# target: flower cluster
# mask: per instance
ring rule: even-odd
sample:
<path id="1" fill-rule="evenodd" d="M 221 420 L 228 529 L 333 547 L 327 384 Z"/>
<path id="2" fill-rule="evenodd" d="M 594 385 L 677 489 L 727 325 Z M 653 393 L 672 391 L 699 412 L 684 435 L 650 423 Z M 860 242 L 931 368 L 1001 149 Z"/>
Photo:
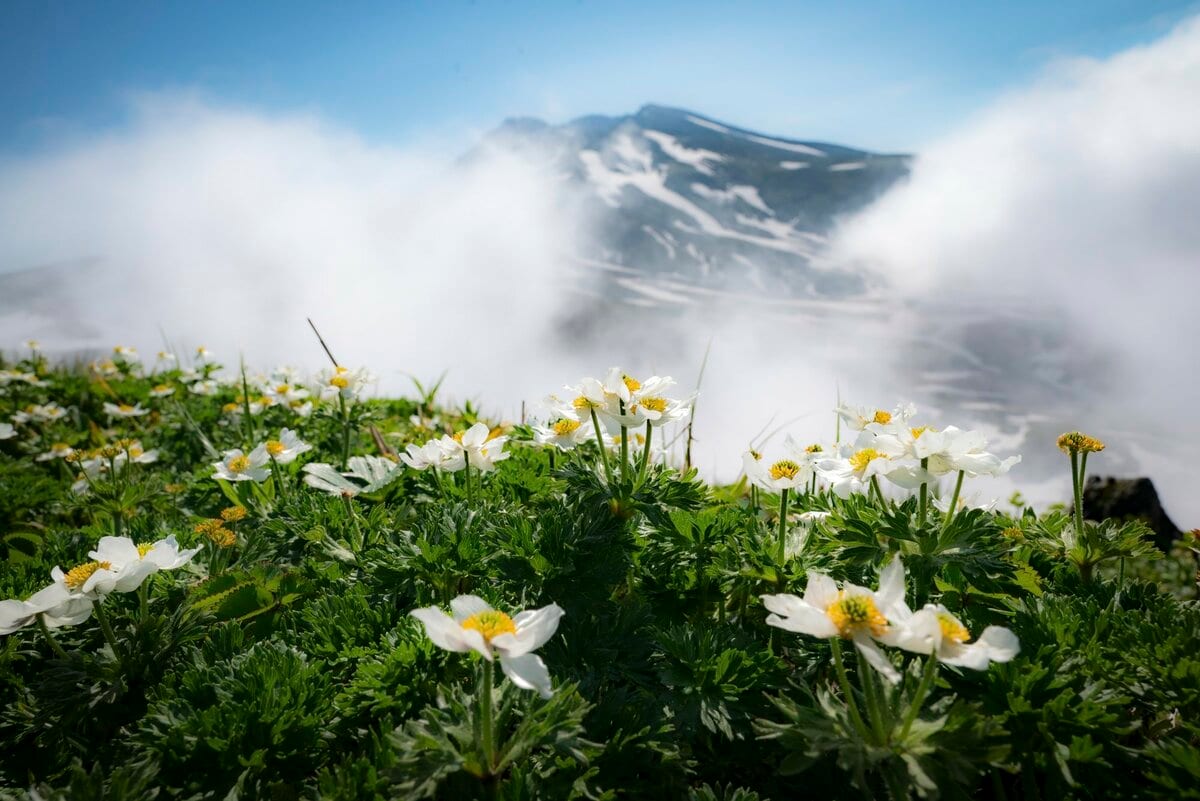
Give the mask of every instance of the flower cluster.
<path id="1" fill-rule="evenodd" d="M 53 628 L 78 624 L 89 618 L 96 603 L 111 592 L 125 593 L 137 590 L 147 578 L 159 571 L 176 569 L 189 562 L 199 549 L 180 550 L 174 535 L 151 543 L 138 544 L 126 537 L 108 536 L 101 538 L 96 549 L 89 553 L 90 560 L 65 571 L 56 566 L 51 573 L 52 583 L 25 600 L 12 599 L 0 601 L 0 634 L 9 634 L 40 619 L 46 627 Z"/>
<path id="2" fill-rule="evenodd" d="M 467 430 L 428 441 L 422 445 L 409 444 L 399 458 L 410 468 L 421 471 L 431 468 L 445 472 L 456 472 L 467 467 L 473 468 L 483 473 L 494 471 L 497 463 L 509 457 L 510 453 L 504 450 L 508 439 L 502 428 L 492 428 L 478 421 Z"/>
<path id="3" fill-rule="evenodd" d="M 897 683 L 901 675 L 877 643 L 921 654 L 931 654 L 943 663 L 982 671 L 992 662 L 1008 662 L 1019 653 L 1019 642 L 1011 630 L 989 625 L 974 642 L 963 622 L 942 605 L 928 605 L 914 613 L 905 602 L 905 571 L 900 557 L 896 556 L 881 572 L 878 590 L 872 590 L 847 582 L 840 587 L 826 574 L 814 571 L 808 572 L 808 583 L 803 597 L 787 594 L 763 595 L 762 599 L 769 612 L 766 623 L 785 630 L 826 639 L 836 637 L 851 641 L 866 661 L 890 682 Z"/>

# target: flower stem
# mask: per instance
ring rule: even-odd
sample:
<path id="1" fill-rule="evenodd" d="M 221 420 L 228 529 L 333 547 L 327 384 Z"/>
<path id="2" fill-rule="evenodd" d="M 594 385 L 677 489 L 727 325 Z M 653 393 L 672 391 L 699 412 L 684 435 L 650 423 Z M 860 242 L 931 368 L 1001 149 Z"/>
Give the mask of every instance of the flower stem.
<path id="1" fill-rule="evenodd" d="M 485 660 L 481 663 L 483 671 L 480 684 L 481 740 L 485 765 L 490 778 L 495 766 L 493 706 L 493 679 L 494 667 L 492 662 Z"/>
<path id="2" fill-rule="evenodd" d="M 139 609 L 140 621 L 144 624 L 148 618 L 148 588 L 149 584 L 153 579 L 153 575 L 147 577 L 139 587 L 138 592 Z"/>
<path id="3" fill-rule="evenodd" d="M 105 639 L 116 658 L 120 659 L 120 652 L 116 642 L 116 638 L 112 628 L 103 609 L 102 603 L 98 602 L 94 606 L 94 612 Z"/>
<path id="4" fill-rule="evenodd" d="M 927 658 L 922 677 L 913 697 L 911 705 L 903 722 L 899 737 L 900 741 L 906 737 L 911 727 L 917 718 L 922 705 L 936 678 L 937 670 L 937 662 L 936 655 L 931 653 Z"/>
<path id="5" fill-rule="evenodd" d="M 339 390 L 339 405 L 343 420 L 343 434 L 341 466 L 341 470 L 345 471 L 347 468 L 350 446 L 350 417 L 348 405 Z"/>
<path id="6" fill-rule="evenodd" d="M 862 717 L 845 670 L 842 656 L 840 639 L 835 636 L 831 641 L 832 656 L 836 674 L 843 693 L 852 722 L 858 728 L 861 735 L 866 737 L 869 731 Z"/>
<path id="7" fill-rule="evenodd" d="M 781 491 L 778 534 L 779 561 L 781 566 L 785 564 L 786 560 L 786 534 L 787 528 L 786 524 L 787 520 L 789 495 L 789 489 L 785 487 Z"/>
<path id="8" fill-rule="evenodd" d="M 923 526 L 927 520 L 928 498 L 928 482 L 923 480 L 920 487 L 919 504 L 919 515 L 918 517 L 919 525 Z M 928 457 L 920 460 L 920 465 L 923 472 L 927 470 L 928 466 Z"/>
<path id="9" fill-rule="evenodd" d="M 348 515 L 352 523 L 359 549 L 365 546 L 366 544 L 357 516 L 352 498 L 344 494 L 341 497 L 345 506 Z"/>
<path id="10" fill-rule="evenodd" d="M 594 408 L 589 408 L 595 434 L 599 448 L 601 461 L 610 486 L 613 480 L 613 477 L 600 425 L 597 414 Z"/>
<path id="11" fill-rule="evenodd" d="M 638 477 L 638 484 L 640 485 L 645 477 L 650 458 L 650 452 L 653 428 L 650 422 L 647 420 L 645 439 L 642 455 L 642 459 Z"/>
<path id="12" fill-rule="evenodd" d="M 858 674 L 864 693 L 869 717 L 879 745 L 884 745 L 888 741 L 882 716 L 882 712 L 873 673 L 874 669 L 867 665 L 863 659 L 858 657 Z"/>
<path id="13" fill-rule="evenodd" d="M 1082 490 L 1086 465 L 1087 453 L 1080 454 L 1072 450 L 1071 455 L 1074 500 L 1075 525 L 1077 541 L 1083 542 L 1083 525 Z"/>
<path id="14" fill-rule="evenodd" d="M 269 456 L 272 466 L 272 470 L 279 488 L 281 498 L 286 500 L 288 492 L 283 475 L 282 470 L 274 455 Z"/>
<path id="15" fill-rule="evenodd" d="M 473 487 L 471 477 L 471 467 L 470 469 L 469 458 L 464 465 L 464 480 L 468 503 L 473 505 Z"/>
<path id="16" fill-rule="evenodd" d="M 947 530 L 954 517 L 957 510 L 957 506 L 964 478 L 964 471 L 959 470 L 950 504 L 947 510 L 943 526 L 943 531 Z"/>
<path id="17" fill-rule="evenodd" d="M 44 620 L 44 614 L 38 614 L 36 617 L 39 627 L 51 648 L 60 659 L 67 660 L 69 656 L 53 636 L 50 632 Z"/>
<path id="18" fill-rule="evenodd" d="M 871 488 L 873 491 L 880 506 L 885 506 L 886 502 L 882 493 L 880 485 L 878 480 L 878 476 L 871 476 Z"/>

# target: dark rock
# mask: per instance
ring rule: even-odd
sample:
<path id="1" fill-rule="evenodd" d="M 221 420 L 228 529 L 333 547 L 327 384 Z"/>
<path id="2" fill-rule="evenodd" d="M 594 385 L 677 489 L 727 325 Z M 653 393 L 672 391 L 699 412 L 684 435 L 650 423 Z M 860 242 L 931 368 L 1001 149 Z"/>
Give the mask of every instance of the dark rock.
<path id="1" fill-rule="evenodd" d="M 1139 519 L 1146 523 L 1154 532 L 1154 544 L 1162 551 L 1169 552 L 1173 542 L 1183 535 L 1170 519 L 1163 508 L 1152 481 L 1146 477 L 1126 479 L 1093 476 L 1088 478 L 1083 491 L 1083 511 L 1086 518 L 1094 520 L 1113 518 L 1120 520 Z"/>

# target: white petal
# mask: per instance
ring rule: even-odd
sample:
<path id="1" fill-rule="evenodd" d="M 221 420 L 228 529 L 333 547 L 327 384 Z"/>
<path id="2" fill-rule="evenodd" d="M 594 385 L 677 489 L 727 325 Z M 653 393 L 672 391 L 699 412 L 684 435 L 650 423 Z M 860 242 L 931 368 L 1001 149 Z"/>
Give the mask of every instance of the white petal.
<path id="1" fill-rule="evenodd" d="M 544 662 L 536 654 L 528 653 L 520 656 L 512 656 L 500 655 L 500 661 L 503 672 L 519 688 L 530 690 L 535 690 L 544 698 L 551 698 L 552 690 L 550 676 Z"/>
<path id="2" fill-rule="evenodd" d="M 474 615 L 493 610 L 491 606 L 480 597 L 473 595 L 459 595 L 449 603 L 456 622 L 461 623 Z"/>
<path id="3" fill-rule="evenodd" d="M 989 660 L 996 662 L 1007 662 L 1013 659 L 1020 651 L 1019 640 L 1012 631 L 1006 628 L 997 626 L 988 626 L 976 641 L 987 649 Z"/>
<path id="4" fill-rule="evenodd" d="M 0 635 L 11 634 L 33 621 L 33 615 L 26 603 L 16 599 L 0 600 Z"/>
<path id="5" fill-rule="evenodd" d="M 854 642 L 859 652 L 867 662 L 891 683 L 895 684 L 899 682 L 900 675 L 888 658 L 866 634 L 859 634 L 854 637 Z"/>
<path id="6" fill-rule="evenodd" d="M 96 561 L 109 562 L 114 565 L 123 565 L 127 563 L 139 561 L 140 557 L 137 547 L 129 537 L 123 537 L 106 536 L 101 538 L 96 549 L 90 552 L 89 556 Z"/>
<path id="7" fill-rule="evenodd" d="M 905 571 L 901 557 L 897 554 L 881 572 L 877 594 L 880 605 L 890 607 L 899 602 L 903 603 L 905 594 Z"/>
<path id="8" fill-rule="evenodd" d="M 949 665 L 982 671 L 987 669 L 989 662 L 987 648 L 983 644 L 978 642 L 965 644 L 956 643 L 951 641 L 944 641 L 938 652 L 938 660 Z"/>
<path id="9" fill-rule="evenodd" d="M 564 611 L 554 603 L 539 609 L 520 612 L 513 620 L 517 630 L 516 635 L 502 634 L 493 638 L 492 645 L 506 655 L 516 657 L 533 651 L 545 644 L 555 632 Z"/>
<path id="10" fill-rule="evenodd" d="M 837 600 L 838 594 L 836 583 L 826 574 L 810 570 L 808 574 L 808 581 L 804 597 L 805 603 L 820 609 L 825 609 Z"/>
<path id="11" fill-rule="evenodd" d="M 464 631 L 454 620 L 442 610 L 436 607 L 427 607 L 410 611 L 410 615 L 422 622 L 427 635 L 434 644 L 443 649 L 454 652 L 465 652 L 471 650 L 471 645 L 465 642 L 463 635 Z"/>
<path id="12" fill-rule="evenodd" d="M 774 614 L 768 615 L 765 623 L 785 630 L 822 638 L 830 638 L 837 635 L 837 628 L 824 612 L 810 606 L 806 606 L 796 614 L 785 617 Z"/>

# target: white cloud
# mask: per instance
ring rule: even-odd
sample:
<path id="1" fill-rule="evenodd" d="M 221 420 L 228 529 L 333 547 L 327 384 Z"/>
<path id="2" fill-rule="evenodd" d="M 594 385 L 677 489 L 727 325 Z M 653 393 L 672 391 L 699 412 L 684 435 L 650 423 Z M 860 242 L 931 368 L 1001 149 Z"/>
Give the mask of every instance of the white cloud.
<path id="1" fill-rule="evenodd" d="M 1104 61 L 1079 60 L 1057 64 L 1035 85 L 1015 92 L 922 153 L 909 183 L 892 191 L 865 212 L 845 222 L 835 240 L 835 257 L 868 265 L 910 300 L 997 297 L 1048 305 L 1077 331 L 1076 341 L 1108 354 L 1110 375 L 1103 395 L 1078 392 L 1067 398 L 1079 427 L 1109 430 L 1115 439 L 1142 437 L 1140 448 L 1169 458 L 1148 466 L 1159 485 L 1167 485 L 1174 512 L 1196 522 L 1200 509 L 1177 460 L 1200 439 L 1195 347 L 1200 343 L 1200 318 L 1194 307 L 1200 292 L 1200 100 L 1200 19 L 1190 19 L 1158 42 L 1128 50 Z M 1104 462 L 1097 458 L 1093 469 L 1104 471 Z"/>

